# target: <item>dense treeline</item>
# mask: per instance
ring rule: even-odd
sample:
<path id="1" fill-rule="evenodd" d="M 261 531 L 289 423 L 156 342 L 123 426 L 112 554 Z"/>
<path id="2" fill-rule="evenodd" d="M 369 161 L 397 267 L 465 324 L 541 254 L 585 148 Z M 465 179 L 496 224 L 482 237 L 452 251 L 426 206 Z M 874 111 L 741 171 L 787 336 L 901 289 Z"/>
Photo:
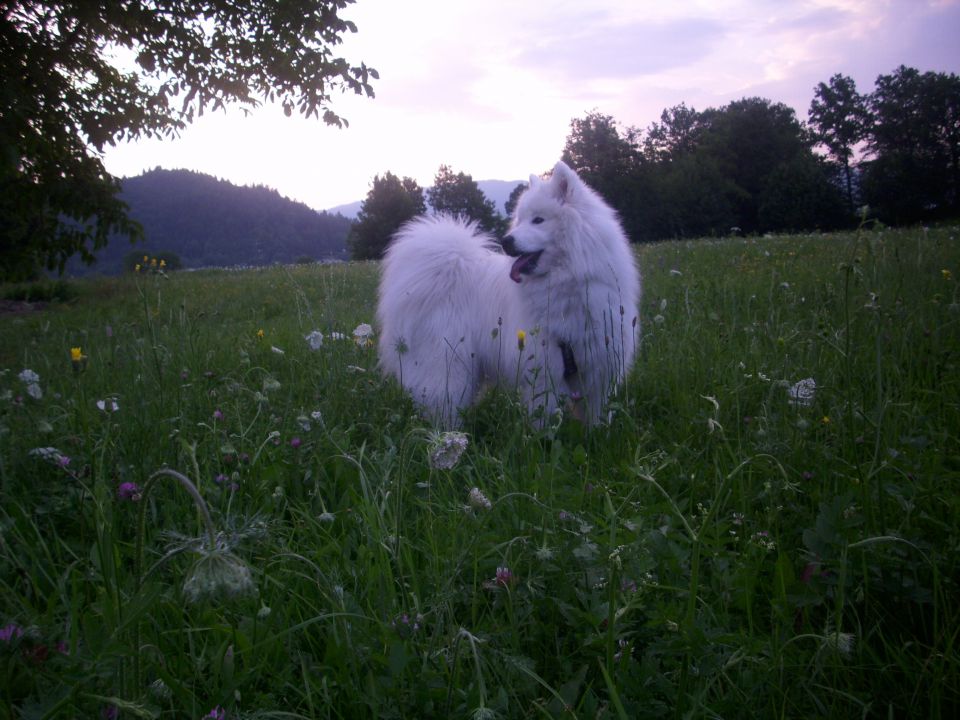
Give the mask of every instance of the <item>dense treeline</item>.
<path id="1" fill-rule="evenodd" d="M 645 130 L 621 126 L 611 117 L 596 112 L 573 121 L 562 157 L 619 210 L 629 235 L 635 241 L 728 234 L 833 229 L 853 224 L 866 204 L 872 217 L 898 224 L 941 219 L 958 214 L 960 143 L 960 79 L 955 75 L 920 71 L 902 66 L 891 74 L 878 77 L 874 92 L 862 96 L 851 79 L 838 74 L 816 87 L 807 124 L 800 121 L 792 108 L 761 98 L 747 98 L 700 112 L 683 104 L 663 111 L 660 120 Z"/>
<path id="2" fill-rule="evenodd" d="M 953 74 L 926 72 L 902 66 L 889 75 L 878 76 L 874 92 L 860 95 L 852 79 L 839 74 L 816 86 L 806 122 L 801 121 L 791 107 L 762 98 L 744 98 L 724 106 L 698 111 L 683 104 L 664 110 L 659 119 L 644 130 L 619 124 L 613 117 L 595 112 L 573 121 L 561 156 L 617 210 L 632 241 L 741 234 L 839 229 L 856 224 L 865 214 L 889 224 L 906 224 L 955 217 L 960 211 L 960 78 Z M 358 258 L 380 258 L 393 232 L 410 217 L 424 211 L 423 191 L 414 181 L 389 174 L 375 179 L 350 238 L 351 256 Z M 431 192 L 430 203 L 446 212 L 469 217 L 491 232 L 502 232 L 506 222 L 495 213 L 470 177 L 441 165 L 435 185 L 443 191 L 439 205 Z M 508 205 L 508 214 L 517 198 L 516 191 Z"/>
<path id="3" fill-rule="evenodd" d="M 121 199 L 128 204 L 130 217 L 142 224 L 144 241 L 133 246 L 123 238 L 114 237 L 106 247 L 96 253 L 97 262 L 88 268 L 75 260 L 70 264 L 71 272 L 119 273 L 132 247 L 145 254 L 175 253 L 186 267 L 257 265 L 293 262 L 304 259 L 344 258 L 346 238 L 351 222 L 342 216 L 316 212 L 304 204 L 287 199 L 274 190 L 264 187 L 240 187 L 207 175 L 190 171 L 154 169 L 139 176 L 122 180 Z"/>

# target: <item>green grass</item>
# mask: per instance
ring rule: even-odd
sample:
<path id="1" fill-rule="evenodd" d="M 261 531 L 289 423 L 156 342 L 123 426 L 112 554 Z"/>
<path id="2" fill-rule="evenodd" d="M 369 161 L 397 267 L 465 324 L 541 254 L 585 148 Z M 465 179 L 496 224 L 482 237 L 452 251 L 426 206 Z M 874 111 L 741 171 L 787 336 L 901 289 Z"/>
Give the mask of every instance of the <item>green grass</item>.
<path id="1" fill-rule="evenodd" d="M 125 717 L 201 718 L 220 707 L 228 717 L 323 718 L 954 717 L 960 707 L 960 439 L 960 248 L 955 227 L 938 229 L 657 244 L 638 248 L 644 274 L 642 352 L 609 426 L 586 431 L 572 420 L 540 431 L 529 426 L 514 397 L 492 394 L 465 418 L 469 447 L 453 470 L 431 468 L 432 435 L 401 391 L 376 373 L 374 348 L 358 346 L 350 337 L 356 324 L 373 321 L 377 264 L 193 272 L 74 283 L 65 302 L 34 314 L 0 317 L 0 628 L 0 715 L 29 718 L 105 717 L 113 705 Z M 217 547 L 212 551 L 204 518 L 184 483 L 163 467 L 189 477 L 208 507 Z M 788 386 L 814 377 L 817 394 L 809 407 L 788 403 Z M 303 336 L 317 328 L 327 336 L 320 351 L 310 351 Z M 38 373 L 41 399 L 28 395 L 23 369 Z M 468 504 L 474 486 L 492 503 L 489 509 Z M 44 460 L 30 450 L 50 446 L 60 454 Z M 71 363 L 72 347 L 81 347 L 86 360 Z"/>

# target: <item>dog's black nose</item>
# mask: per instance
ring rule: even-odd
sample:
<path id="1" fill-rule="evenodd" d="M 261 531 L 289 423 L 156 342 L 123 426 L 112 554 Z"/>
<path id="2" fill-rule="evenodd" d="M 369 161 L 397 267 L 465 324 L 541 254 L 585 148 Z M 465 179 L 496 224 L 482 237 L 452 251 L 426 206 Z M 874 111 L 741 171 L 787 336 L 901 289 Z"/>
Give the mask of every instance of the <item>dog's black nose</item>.
<path id="1" fill-rule="evenodd" d="M 511 234 L 502 239 L 501 244 L 504 251 L 507 255 L 517 257 L 520 253 L 517 251 L 514 237 Z"/>

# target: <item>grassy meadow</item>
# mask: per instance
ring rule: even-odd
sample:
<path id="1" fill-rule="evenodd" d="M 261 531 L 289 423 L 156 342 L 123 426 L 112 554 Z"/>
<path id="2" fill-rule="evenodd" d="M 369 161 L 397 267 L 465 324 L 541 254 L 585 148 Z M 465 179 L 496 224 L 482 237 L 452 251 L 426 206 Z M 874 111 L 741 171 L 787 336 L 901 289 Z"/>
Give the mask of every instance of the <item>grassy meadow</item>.
<path id="1" fill-rule="evenodd" d="M 608 426 L 586 431 L 571 419 L 535 430 L 509 394 L 492 394 L 466 416 L 463 441 L 432 433 L 397 386 L 377 374 L 375 347 L 353 330 L 374 320 L 377 264 L 136 275 L 71 283 L 71 298 L 32 312 L 0 315 L 0 717 L 30 718 L 938 718 L 960 713 L 960 227 L 827 235 L 664 243 L 638 247 L 644 279 L 641 354 Z M 324 335 L 317 350 L 304 338 L 315 329 Z"/>

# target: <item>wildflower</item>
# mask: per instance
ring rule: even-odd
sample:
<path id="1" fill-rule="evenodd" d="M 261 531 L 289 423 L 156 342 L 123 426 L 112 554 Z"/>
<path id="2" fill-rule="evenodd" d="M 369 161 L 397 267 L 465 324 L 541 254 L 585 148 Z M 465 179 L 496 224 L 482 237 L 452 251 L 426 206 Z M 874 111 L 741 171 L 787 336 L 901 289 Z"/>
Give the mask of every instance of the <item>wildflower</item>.
<path id="1" fill-rule="evenodd" d="M 59 464 L 62 454 L 57 448 L 50 446 L 45 447 L 38 447 L 33 449 L 28 452 L 28 456 L 37 457 L 55 464 Z"/>
<path id="2" fill-rule="evenodd" d="M 509 567 L 505 566 L 500 566 L 496 568 L 495 579 L 496 584 L 506 587 L 514 583 L 516 579 Z"/>
<path id="3" fill-rule="evenodd" d="M 838 632 L 829 632 L 824 635 L 822 642 L 822 647 L 833 649 L 843 655 L 850 655 L 853 650 L 855 642 L 855 635 L 851 633 Z"/>
<path id="4" fill-rule="evenodd" d="M 331 333 L 331 339 L 336 340 L 345 340 L 347 336 L 343 333 L 335 331 Z"/>
<path id="5" fill-rule="evenodd" d="M 20 638 L 23 634 L 23 629 L 18 625 L 14 623 L 11 623 L 0 629 L 0 641 L 9 643 L 16 639 Z"/>
<path id="6" fill-rule="evenodd" d="M 469 492 L 468 501 L 471 508 L 478 509 L 488 510 L 492 508 L 492 504 L 483 493 L 477 487 L 473 487 Z"/>
<path id="7" fill-rule="evenodd" d="M 115 399 L 110 398 L 96 401 L 96 405 L 98 409 L 105 413 L 114 413 L 119 411 L 119 406 Z"/>
<path id="8" fill-rule="evenodd" d="M 71 359 L 72 363 L 77 363 L 81 362 L 84 357 L 81 347 L 74 347 L 70 349 Z"/>
<path id="9" fill-rule="evenodd" d="M 336 517 L 328 511 L 324 511 L 319 514 L 317 519 L 322 523 L 332 523 Z"/>
<path id="10" fill-rule="evenodd" d="M 319 330 L 315 330 L 304 336 L 304 338 L 308 344 L 309 348 L 314 351 L 318 350 L 322 347 L 323 341 L 323 335 Z"/>
<path id="11" fill-rule="evenodd" d="M 821 423 L 824 425 L 828 425 L 832 422 L 831 418 L 827 415 L 824 415 L 821 419 Z"/>
<path id="12" fill-rule="evenodd" d="M 226 720 L 226 711 L 222 707 L 218 705 L 210 711 L 207 715 L 203 716 L 203 720 L 209 719 L 216 720 Z"/>
<path id="13" fill-rule="evenodd" d="M 135 482 L 122 482 L 118 488 L 117 494 L 119 499 L 125 501 L 138 502 L 141 498 L 141 489 Z"/>
<path id="14" fill-rule="evenodd" d="M 268 606 L 262 605 L 257 613 L 257 620 L 264 620 L 270 616 L 272 609 Z"/>
<path id="15" fill-rule="evenodd" d="M 188 602 L 194 603 L 204 600 L 220 600 L 237 598 L 253 593 L 255 586 L 250 570 L 245 563 L 228 550 L 217 548 L 212 550 L 205 550 L 191 569 L 183 587 L 184 596 Z"/>
<path id="16" fill-rule="evenodd" d="M 391 622 L 391 625 L 401 638 L 405 639 L 410 637 L 420 629 L 420 623 L 422 619 L 422 615 L 418 614 L 412 619 L 408 613 L 402 613 Z"/>
<path id="17" fill-rule="evenodd" d="M 137 273 L 139 273 L 141 269 L 141 265 L 142 264 L 139 263 L 135 264 L 134 271 Z"/>
<path id="18" fill-rule="evenodd" d="M 290 446 L 295 449 L 299 448 L 303 442 L 301 440 L 297 435 L 290 440 Z"/>
<path id="19" fill-rule="evenodd" d="M 142 259 L 143 264 L 147 264 L 149 261 L 149 257 L 148 255 L 144 255 Z"/>
<path id="20" fill-rule="evenodd" d="M 166 261 L 163 259 L 161 259 L 159 263 L 159 267 L 160 269 L 164 269 L 166 266 Z"/>
<path id="21" fill-rule="evenodd" d="M 258 340 L 262 340 L 264 337 L 264 330 L 261 328 L 257 330 L 256 336 Z"/>
<path id="22" fill-rule="evenodd" d="M 221 410 L 218 408 L 213 411 L 212 416 L 214 420 L 220 421 L 224 419 L 224 415 Z"/>
<path id="23" fill-rule="evenodd" d="M 373 329 L 368 323 L 362 323 L 354 329 L 353 334 L 356 344 L 361 347 L 369 346 L 373 344 L 372 338 L 373 334 Z"/>
<path id="24" fill-rule="evenodd" d="M 526 335 L 525 331 L 521 329 L 517 331 L 517 340 L 518 350 L 523 351 L 525 344 Z"/>
<path id="25" fill-rule="evenodd" d="M 816 391 L 816 381 L 812 378 L 806 378 L 799 381 L 787 389 L 788 399 L 789 404 L 802 407 L 809 407 L 813 403 Z"/>
<path id="26" fill-rule="evenodd" d="M 448 470 L 453 468 L 458 462 L 468 445 L 468 438 L 463 432 L 449 431 L 435 435 L 431 439 L 429 462 L 431 468 Z"/>
<path id="27" fill-rule="evenodd" d="M 41 399 L 43 394 L 39 384 L 40 378 L 37 373 L 29 369 L 25 369 L 18 374 L 18 378 L 26 385 L 26 391 L 29 396 L 37 400 Z"/>
<path id="28" fill-rule="evenodd" d="M 653 320 L 656 325 L 661 325 L 665 323 L 665 318 L 662 314 L 658 314 L 654 316 Z"/>
<path id="29" fill-rule="evenodd" d="M 150 266 L 153 268 L 156 268 L 157 264 L 157 258 L 151 258 L 150 262 Z"/>
<path id="30" fill-rule="evenodd" d="M 952 274 L 950 270 L 948 269 L 943 269 L 941 270 L 942 278 L 946 281 L 950 281 L 952 278 Z"/>

